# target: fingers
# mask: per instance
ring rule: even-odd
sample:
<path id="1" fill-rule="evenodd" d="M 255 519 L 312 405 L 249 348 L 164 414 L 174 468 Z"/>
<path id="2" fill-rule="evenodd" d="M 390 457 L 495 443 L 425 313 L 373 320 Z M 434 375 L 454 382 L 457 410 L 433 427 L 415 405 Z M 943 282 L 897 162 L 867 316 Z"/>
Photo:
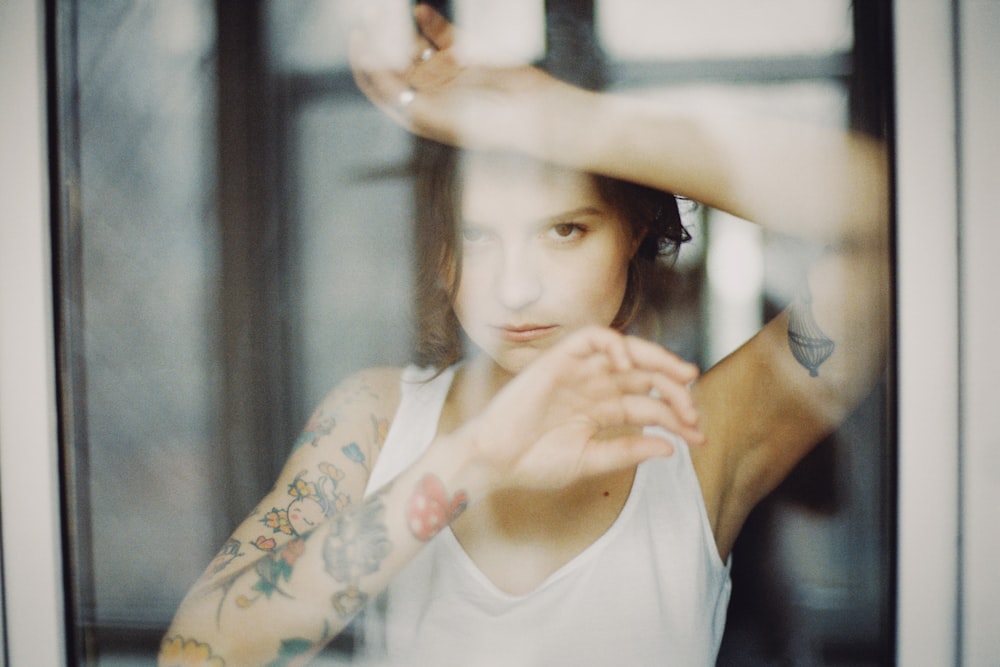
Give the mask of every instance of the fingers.
<path id="1" fill-rule="evenodd" d="M 624 336 L 612 329 L 590 328 L 576 333 L 565 341 L 564 352 L 570 360 L 583 361 L 596 357 L 605 360 L 584 366 L 599 374 L 608 370 L 615 374 L 622 389 L 629 393 L 656 393 L 665 401 L 673 405 L 688 418 L 696 417 L 687 386 L 699 376 L 698 368 L 657 344 L 636 337 Z"/>
<path id="2" fill-rule="evenodd" d="M 699 429 L 699 416 L 689 385 L 698 375 L 698 368 L 654 343 L 622 335 L 612 330 L 596 328 L 579 332 L 565 341 L 564 356 L 554 355 L 551 361 L 554 367 L 539 369 L 544 373 L 554 373 L 562 377 L 569 391 L 575 392 L 593 406 L 592 418 L 604 428 L 622 426 L 659 426 L 679 435 L 692 444 L 701 444 L 705 439 Z"/>
<path id="3" fill-rule="evenodd" d="M 457 64 L 452 46 L 454 42 L 454 32 L 449 22 L 429 6 L 421 5 L 415 10 L 416 25 L 410 25 L 410 33 L 388 46 L 380 23 L 353 30 L 349 40 L 349 57 L 354 78 L 359 88 L 374 105 L 407 130 L 419 134 L 431 132 L 441 123 L 432 123 L 429 127 L 424 121 L 440 118 L 440 113 L 428 117 L 426 112 L 434 110 L 440 103 L 440 93 L 446 90 L 463 69 Z M 438 140 L 445 140 L 451 135 L 446 131 L 442 136 L 433 135 Z M 448 119 L 447 109 L 443 109 L 443 118 Z"/>
<path id="4" fill-rule="evenodd" d="M 617 375 L 616 379 L 623 394 L 628 395 L 643 396 L 669 407 L 675 415 L 680 425 L 698 428 L 699 415 L 687 383 L 681 384 L 656 373 L 636 370 L 632 372 Z"/>
<path id="5" fill-rule="evenodd" d="M 451 48 L 454 44 L 454 31 L 452 25 L 445 17 L 428 5 L 419 3 L 414 10 L 414 19 L 416 23 L 418 33 L 429 42 L 435 50 L 440 51 Z"/>
<path id="6" fill-rule="evenodd" d="M 597 443 L 588 450 L 581 464 L 581 476 L 587 476 L 634 467 L 646 460 L 657 457 L 668 457 L 674 453 L 674 444 L 666 438 L 640 434 L 630 434 L 604 439 Z"/>
<path id="7" fill-rule="evenodd" d="M 630 357 L 637 366 L 658 372 L 672 379 L 677 382 L 686 385 L 698 378 L 699 370 L 697 366 L 688 362 L 657 344 L 634 336 L 627 336 L 624 341 Z"/>
<path id="8" fill-rule="evenodd" d="M 625 395 L 611 398 L 593 406 L 590 416 L 601 427 L 602 431 L 612 431 L 623 428 L 637 428 L 658 427 L 680 436 L 691 445 L 703 444 L 704 436 L 699 429 L 697 418 L 691 420 L 672 406 L 657 397 L 645 395 Z"/>
<path id="9" fill-rule="evenodd" d="M 612 370 L 620 372 L 630 370 L 633 364 L 624 337 L 619 333 L 611 329 L 596 327 L 588 327 L 572 334 L 561 344 L 564 352 L 567 356 L 582 360 L 587 359 L 595 355 L 603 355 L 610 364 Z"/>
<path id="10" fill-rule="evenodd" d="M 358 70 L 370 72 L 391 71 L 403 78 L 413 74 L 421 65 L 430 61 L 438 54 L 449 51 L 447 61 L 454 65 L 454 59 L 450 51 L 455 41 L 455 33 L 450 23 L 440 14 L 428 5 L 422 4 L 416 7 L 413 14 L 415 23 L 403 28 L 399 26 L 400 12 L 377 11 L 350 34 L 349 54 L 351 63 L 356 75 Z"/>
<path id="11" fill-rule="evenodd" d="M 394 120 L 404 126 L 409 125 L 410 107 L 416 100 L 415 92 L 402 75 L 379 62 L 362 33 L 356 32 L 351 35 L 349 47 L 353 74 L 357 85 L 370 101 Z"/>
<path id="12" fill-rule="evenodd" d="M 361 35 L 371 56 L 376 57 L 381 67 L 399 71 L 404 70 L 413 57 L 416 32 L 409 4 L 406 0 L 364 0 L 355 6 L 352 19 L 353 26 L 352 35 Z"/>
<path id="13" fill-rule="evenodd" d="M 380 59 L 374 50 L 366 33 L 360 29 L 352 32 L 349 38 L 349 57 L 355 79 L 359 87 L 371 100 L 377 104 L 387 98 L 386 91 L 390 88 L 401 89 L 404 85 L 400 76 L 394 74 L 392 70 Z"/>
<path id="14" fill-rule="evenodd" d="M 595 354 L 605 354 L 608 358 L 614 371 L 622 372 L 635 368 L 640 368 L 661 374 L 681 384 L 688 384 L 697 378 L 699 373 L 697 366 L 686 361 L 659 345 L 634 336 L 625 336 L 611 328 L 589 327 L 572 334 L 564 343 L 566 354 L 583 359 Z"/>

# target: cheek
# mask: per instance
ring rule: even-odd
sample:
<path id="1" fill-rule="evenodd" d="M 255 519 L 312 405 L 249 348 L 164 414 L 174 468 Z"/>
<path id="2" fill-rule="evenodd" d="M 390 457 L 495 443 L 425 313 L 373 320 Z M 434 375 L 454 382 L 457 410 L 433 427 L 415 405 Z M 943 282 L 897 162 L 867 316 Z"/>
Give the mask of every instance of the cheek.
<path id="1" fill-rule="evenodd" d="M 592 264 L 588 265 L 589 279 L 581 284 L 586 285 L 582 292 L 581 297 L 586 300 L 586 307 L 593 315 L 595 322 L 604 325 L 610 325 L 617 315 L 624 299 L 628 281 L 628 260 L 627 255 L 624 259 L 618 258 L 604 264 Z"/>
<path id="2" fill-rule="evenodd" d="M 629 265 L 634 252 L 632 248 L 633 244 L 628 237 L 623 233 L 614 235 L 614 239 L 607 239 L 601 248 L 595 248 L 592 256 L 585 260 L 589 266 L 589 270 L 595 277 L 595 282 L 603 282 L 608 291 L 623 290 L 627 281 Z"/>
<path id="3" fill-rule="evenodd" d="M 483 295 L 483 291 L 476 283 L 475 276 L 463 270 L 454 294 L 453 303 L 453 309 L 457 318 L 463 325 L 469 314 L 475 310 L 477 303 L 481 303 Z"/>
<path id="4" fill-rule="evenodd" d="M 496 266 L 493 265 L 493 260 L 486 254 L 481 253 L 462 265 L 454 292 L 453 309 L 461 321 L 463 314 L 472 314 L 487 307 L 487 302 L 490 298 L 494 288 Z"/>
<path id="5" fill-rule="evenodd" d="M 607 326 L 613 322 L 619 311 L 624 298 L 628 279 L 628 254 L 605 247 L 570 257 L 554 266 L 547 282 L 547 302 L 557 308 L 576 326 L 592 325 Z"/>

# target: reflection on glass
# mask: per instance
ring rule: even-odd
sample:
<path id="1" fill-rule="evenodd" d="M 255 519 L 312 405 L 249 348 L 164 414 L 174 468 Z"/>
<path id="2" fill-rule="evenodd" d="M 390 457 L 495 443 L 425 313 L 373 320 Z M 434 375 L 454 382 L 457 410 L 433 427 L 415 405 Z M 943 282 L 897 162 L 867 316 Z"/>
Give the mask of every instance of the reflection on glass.
<path id="1" fill-rule="evenodd" d="M 864 282 L 879 281 L 884 231 L 857 219 L 859 244 L 836 229 L 803 243 L 798 226 L 820 217 L 797 197 L 810 183 L 809 172 L 749 160 L 752 182 L 776 189 L 759 202 L 737 188 L 733 213 L 776 212 L 777 225 L 764 229 L 709 206 L 714 189 L 644 175 L 621 154 L 623 178 L 686 195 L 673 205 L 692 238 L 646 273 L 666 289 L 637 289 L 631 258 L 665 213 L 655 194 L 642 194 L 534 162 L 459 157 L 452 149 L 429 148 L 359 95 L 348 71 L 349 3 L 266 3 L 238 20 L 195 1 L 120 16 L 78 8 L 82 254 L 76 258 L 84 281 L 72 290 L 86 323 L 81 334 L 86 379 L 76 404 L 88 424 L 87 439 L 69 443 L 91 464 L 75 472 L 90 494 L 78 517 L 78 563 L 87 569 L 76 614 L 95 663 L 151 660 L 181 597 L 209 561 L 211 611 L 223 627 L 257 622 L 263 664 L 312 651 L 333 638 L 322 659 L 335 663 L 386 649 L 459 651 L 503 657 L 507 665 L 545 648 L 527 639 L 486 649 L 496 626 L 461 623 L 472 613 L 466 606 L 420 606 L 448 590 L 468 600 L 469 582 L 436 580 L 434 557 L 478 580 L 490 600 L 529 600 L 552 605 L 547 628 L 571 594 L 604 604 L 578 603 L 590 658 L 621 643 L 610 638 L 656 620 L 649 581 L 690 581 L 687 568 L 670 559 L 613 560 L 630 571 L 657 564 L 650 580 L 603 576 L 592 587 L 571 579 L 568 564 L 615 542 L 606 558 L 629 559 L 673 546 L 611 538 L 630 525 L 619 517 L 646 510 L 647 489 L 684 487 L 695 473 L 645 463 L 578 479 L 525 477 L 512 487 L 478 480 L 452 487 L 446 445 L 402 441 L 400 431 L 460 432 L 472 414 L 486 413 L 496 435 L 532 422 L 523 405 L 497 406 L 491 391 L 583 322 L 630 328 L 706 370 L 747 341 L 765 321 L 795 370 L 810 376 L 788 352 L 788 304 L 796 323 L 815 318 L 814 338 L 830 336 L 843 350 L 842 323 L 861 320 L 822 286 L 837 267 L 811 279 L 813 307 L 801 296 L 808 268 L 831 257 L 856 262 L 849 273 Z M 707 591 L 682 605 L 696 626 L 648 633 L 650 654 L 713 655 L 721 641 L 719 664 L 877 663 L 886 657 L 888 580 L 881 489 L 885 477 L 880 400 L 867 399 L 756 509 L 736 545 L 687 535 L 702 552 Z M 667 119 L 675 108 L 739 110 L 760 116 L 842 128 L 857 121 L 847 80 L 850 50 L 856 45 L 845 3 L 825 3 L 806 29 L 787 31 L 792 3 L 769 2 L 767 11 L 736 18 L 737 4 L 719 2 L 693 13 L 676 3 L 599 3 L 567 20 L 546 3 L 512 3 L 505 12 L 475 15 L 473 3 L 455 3 L 454 14 L 472 40 L 479 24 L 507 59 L 538 50 L 547 35 L 550 67 L 564 75 L 584 62 L 576 40 L 559 40 L 566 23 L 577 35 L 593 34 L 608 57 L 602 71 L 607 87 Z M 709 427 L 742 414 L 748 429 L 783 412 L 801 417 L 810 443 L 845 415 L 821 415 L 793 401 L 778 374 L 729 372 L 750 352 L 705 375 L 695 396 Z M 235 657 L 214 621 L 202 631 L 188 605 L 167 637 L 164 654 L 194 648 Z M 386 583 L 365 583 L 456 520 L 412 561 L 426 575 L 393 578 L 389 602 L 381 614 L 376 605 L 335 639 L 338 629 Z M 312 596 L 329 617 L 282 627 L 274 620 Z M 384 618 L 460 614 L 421 630 L 424 645 L 409 636 L 411 624 L 381 628 Z M 669 425 L 687 438 L 698 470 L 712 469 L 683 417 Z M 400 385 L 398 370 L 415 357 L 437 368 Z M 677 414 L 683 413 L 687 367 L 676 370 L 661 395 L 677 390 Z M 223 45 L 249 34 L 248 66 Z M 524 27 L 515 43 L 496 45 L 507 20 Z M 593 379 L 568 365 L 563 384 L 577 389 Z M 837 358 L 819 363 L 819 378 L 839 377 Z M 87 49 L 109 34 L 129 35 L 105 50 Z M 232 113 L 233 99 L 260 102 L 245 115 Z M 571 113 L 561 116 L 550 140 L 574 125 Z M 534 306 L 540 293 L 560 293 L 549 309 Z M 407 449 L 427 444 L 430 454 L 414 464 Z M 219 87 L 214 77 L 245 83 L 241 92 Z M 542 391 L 522 375 L 516 395 Z M 579 144 L 608 129 L 589 125 Z M 146 43 L 150 63 L 129 57 Z M 538 393 L 538 405 L 559 405 L 558 398 Z M 649 307 L 632 313 L 634 291 Z M 146 89 L 153 70 L 167 83 Z M 382 497 L 376 487 L 403 473 Z M 660 502 L 690 502 L 696 492 Z M 397 115 L 394 98 L 377 99 Z M 621 221 L 637 215 L 639 232 Z M 704 150 L 685 157 L 710 162 Z"/>

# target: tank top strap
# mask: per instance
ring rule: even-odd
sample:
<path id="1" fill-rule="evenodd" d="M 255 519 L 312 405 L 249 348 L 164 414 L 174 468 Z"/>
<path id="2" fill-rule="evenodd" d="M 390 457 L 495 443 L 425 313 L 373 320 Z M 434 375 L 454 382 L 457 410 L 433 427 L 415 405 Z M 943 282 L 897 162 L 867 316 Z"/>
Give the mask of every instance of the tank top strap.
<path id="1" fill-rule="evenodd" d="M 401 378 L 401 399 L 370 477 L 365 492 L 366 497 L 376 492 L 394 479 L 420 457 L 429 446 L 436 434 L 440 415 L 454 377 L 456 366 L 451 366 L 438 374 L 437 369 L 409 366 L 403 370 Z"/>

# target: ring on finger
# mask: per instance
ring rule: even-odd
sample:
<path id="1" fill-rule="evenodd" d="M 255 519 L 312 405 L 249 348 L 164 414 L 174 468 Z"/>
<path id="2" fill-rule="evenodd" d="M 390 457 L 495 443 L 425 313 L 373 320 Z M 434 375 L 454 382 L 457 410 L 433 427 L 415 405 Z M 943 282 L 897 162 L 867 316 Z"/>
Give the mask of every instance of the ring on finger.
<path id="1" fill-rule="evenodd" d="M 417 93 L 411 86 L 401 91 L 398 95 L 396 101 L 396 106 L 399 111 L 406 111 L 413 102 Z"/>
<path id="2" fill-rule="evenodd" d="M 423 63 L 428 61 L 434 56 L 436 52 L 433 47 L 428 46 L 420 52 L 417 57 L 415 62 L 419 63 Z"/>

